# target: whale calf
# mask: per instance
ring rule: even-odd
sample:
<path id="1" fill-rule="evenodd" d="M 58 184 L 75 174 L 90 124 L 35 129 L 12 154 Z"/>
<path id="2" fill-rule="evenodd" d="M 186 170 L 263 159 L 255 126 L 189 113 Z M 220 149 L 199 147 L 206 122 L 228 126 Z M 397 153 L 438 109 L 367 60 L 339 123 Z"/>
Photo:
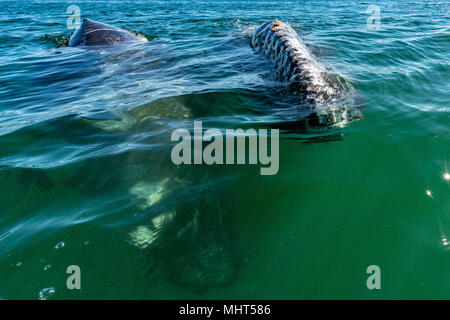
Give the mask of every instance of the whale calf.
<path id="1" fill-rule="evenodd" d="M 142 39 L 134 35 L 130 32 L 113 26 L 88 19 L 84 19 L 79 27 L 73 34 L 70 38 L 68 45 L 72 47 L 79 46 L 84 46 L 107 45 L 122 43 L 127 42 L 131 42 L 142 41 Z"/>

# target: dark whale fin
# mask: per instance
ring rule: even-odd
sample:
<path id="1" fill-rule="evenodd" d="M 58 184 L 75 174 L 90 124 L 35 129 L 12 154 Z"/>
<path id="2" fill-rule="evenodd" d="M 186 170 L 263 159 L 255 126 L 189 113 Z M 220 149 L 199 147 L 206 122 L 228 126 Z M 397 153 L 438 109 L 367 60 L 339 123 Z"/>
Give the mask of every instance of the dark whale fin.
<path id="1" fill-rule="evenodd" d="M 116 27 L 115 27 L 88 19 L 83 19 L 83 21 L 79 28 L 74 32 L 69 41 L 69 46 L 73 47 L 78 46 L 88 46 L 103 45 L 123 43 L 126 42 L 139 41 L 141 40 L 129 32 Z"/>

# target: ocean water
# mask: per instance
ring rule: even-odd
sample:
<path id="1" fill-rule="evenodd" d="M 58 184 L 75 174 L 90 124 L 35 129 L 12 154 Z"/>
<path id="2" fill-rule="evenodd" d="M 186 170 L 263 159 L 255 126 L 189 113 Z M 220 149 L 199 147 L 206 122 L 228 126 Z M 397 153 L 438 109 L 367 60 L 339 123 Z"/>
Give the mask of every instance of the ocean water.
<path id="1" fill-rule="evenodd" d="M 448 1 L 175 1 L 0 1 L 0 299 L 305 299 L 441 299 L 450 297 L 450 182 L 446 174 L 450 169 L 450 111 L 449 106 L 450 42 Z M 305 110 L 276 78 L 269 60 L 251 50 L 249 36 L 261 23 L 275 18 L 289 23 L 327 70 L 350 85 L 354 98 L 340 104 L 349 110 L 362 108 L 363 119 L 320 130 L 307 130 L 300 125 Z M 280 128 L 279 170 L 276 175 L 260 176 L 260 165 L 174 165 L 170 159 L 172 130 L 193 127 L 193 120 L 202 120 L 204 128 Z M 148 39 L 147 43 L 101 48 L 63 47 L 64 41 L 73 31 L 67 23 L 69 5 L 78 5 L 82 18 L 88 18 L 130 30 Z M 381 290 L 369 290 L 366 284 L 370 264 L 380 267 Z M 68 267 L 74 265 L 80 268 L 81 290 L 67 288 Z M 372 3 L 379 7 L 379 24 L 370 18 L 374 13 Z"/>

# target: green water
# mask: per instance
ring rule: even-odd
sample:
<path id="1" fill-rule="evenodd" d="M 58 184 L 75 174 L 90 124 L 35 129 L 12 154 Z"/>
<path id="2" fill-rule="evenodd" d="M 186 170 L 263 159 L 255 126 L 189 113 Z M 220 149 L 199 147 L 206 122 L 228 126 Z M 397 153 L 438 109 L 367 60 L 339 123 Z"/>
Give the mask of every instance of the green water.
<path id="1" fill-rule="evenodd" d="M 380 30 L 367 29 L 368 2 L 337 1 L 227 2 L 79 1 L 82 16 L 136 31 L 150 40 L 147 44 L 112 51 L 59 47 L 58 40 L 71 34 L 66 25 L 68 2 L 0 1 L 0 9 L 0 205 L 0 298 L 7 299 L 338 299 L 449 299 L 450 182 L 444 176 L 450 169 L 448 86 L 450 40 L 447 2 L 377 2 L 381 16 Z M 327 133 L 280 133 L 280 169 L 275 176 L 260 176 L 259 165 L 188 165 L 177 168 L 170 160 L 170 133 L 177 128 L 192 128 L 193 120 L 203 120 L 204 128 L 274 128 L 295 118 L 291 104 L 294 99 L 281 89 L 267 60 L 255 54 L 249 44 L 248 34 L 263 22 L 275 18 L 289 22 L 327 69 L 348 80 L 364 106 L 364 118 Z M 151 224 L 153 218 L 175 211 L 175 219 L 156 236 L 157 249 L 140 249 L 130 243 L 130 235 L 138 226 Z M 66 268 L 75 264 L 81 269 L 81 290 L 68 290 Z M 381 290 L 368 290 L 366 268 L 376 264 L 381 270 Z M 211 277 L 192 284 L 188 268 L 204 263 L 210 266 Z M 139 194 L 151 196 L 165 178 L 169 178 L 163 198 L 152 207 Z M 211 281 L 226 273 L 227 281 Z M 222 253 L 216 256 L 204 253 L 214 249 Z M 40 291 L 52 287 L 53 293 Z"/>

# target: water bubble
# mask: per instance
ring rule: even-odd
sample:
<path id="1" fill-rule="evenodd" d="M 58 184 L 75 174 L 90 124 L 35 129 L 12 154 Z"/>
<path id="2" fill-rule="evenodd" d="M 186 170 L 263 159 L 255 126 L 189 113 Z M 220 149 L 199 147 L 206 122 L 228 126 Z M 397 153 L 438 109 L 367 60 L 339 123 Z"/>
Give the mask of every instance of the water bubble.
<path id="1" fill-rule="evenodd" d="M 43 270 L 46 271 L 50 269 L 51 267 L 51 266 L 49 263 L 48 265 L 44 266 Z"/>
<path id="2" fill-rule="evenodd" d="M 41 290 L 38 295 L 39 300 L 46 300 L 52 295 L 56 292 L 55 291 L 54 287 L 49 287 Z"/>
<path id="3" fill-rule="evenodd" d="M 56 244 L 54 248 L 57 249 L 63 248 L 65 245 L 65 243 L 63 242 L 58 243 L 57 246 Z"/>

